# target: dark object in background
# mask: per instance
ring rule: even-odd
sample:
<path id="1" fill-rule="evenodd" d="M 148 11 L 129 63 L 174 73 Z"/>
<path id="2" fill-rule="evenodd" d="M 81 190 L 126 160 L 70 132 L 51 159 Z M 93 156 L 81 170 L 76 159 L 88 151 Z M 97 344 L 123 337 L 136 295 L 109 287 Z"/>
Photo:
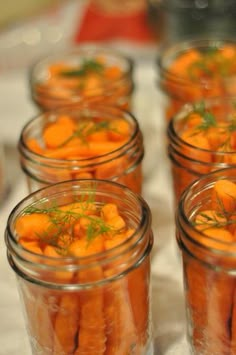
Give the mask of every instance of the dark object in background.
<path id="1" fill-rule="evenodd" d="M 194 38 L 214 36 L 225 38 L 231 38 L 236 35 L 236 0 L 148 0 L 148 16 L 150 25 L 155 33 L 160 37 L 162 41 L 166 41 L 171 42 L 180 40 L 184 38 Z"/>

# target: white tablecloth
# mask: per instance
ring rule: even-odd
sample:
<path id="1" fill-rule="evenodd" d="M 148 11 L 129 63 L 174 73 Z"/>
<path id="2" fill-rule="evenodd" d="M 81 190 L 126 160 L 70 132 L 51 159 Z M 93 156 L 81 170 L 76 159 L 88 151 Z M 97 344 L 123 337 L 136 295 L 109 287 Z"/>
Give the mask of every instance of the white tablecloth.
<path id="1" fill-rule="evenodd" d="M 166 152 L 165 122 L 163 116 L 163 97 L 156 86 L 155 81 L 156 77 L 155 58 L 157 51 L 144 48 L 133 48 L 126 44 L 123 49 L 130 51 L 136 62 L 135 76 L 134 111 L 144 135 L 145 155 L 143 164 L 144 168 L 144 182 L 143 195 L 151 208 L 153 220 L 154 246 L 152 253 L 152 309 L 155 355 L 188 355 L 188 350 L 185 338 L 185 310 L 183 294 L 181 260 L 177 250 L 175 239 L 174 215 L 172 199 L 172 189 L 169 162 Z M 28 67 L 20 67 L 13 70 L 4 70 L 0 75 L 0 139 L 5 144 L 7 156 L 6 163 L 6 172 L 11 190 L 0 207 L 0 277 L 0 355 L 30 355 L 30 350 L 19 300 L 14 272 L 10 268 L 7 261 L 4 239 L 4 232 L 8 216 L 13 207 L 27 194 L 26 182 L 20 169 L 16 152 L 16 147 L 20 131 L 25 123 L 37 113 L 37 109 L 30 100 L 28 82 Z"/>

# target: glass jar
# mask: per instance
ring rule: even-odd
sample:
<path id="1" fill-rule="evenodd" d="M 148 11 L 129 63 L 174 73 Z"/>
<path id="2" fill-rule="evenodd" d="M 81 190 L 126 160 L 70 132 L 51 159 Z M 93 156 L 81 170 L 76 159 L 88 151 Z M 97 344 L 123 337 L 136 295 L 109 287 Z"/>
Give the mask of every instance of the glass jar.
<path id="1" fill-rule="evenodd" d="M 171 164 L 172 175 L 175 205 L 177 204 L 181 194 L 189 184 L 203 175 L 219 169 L 230 167 L 236 167 L 236 147 L 234 144 L 234 123 L 236 111 L 235 110 L 235 102 L 233 98 L 223 98 L 213 99 L 192 104 L 185 104 L 182 108 L 169 122 L 167 131 L 168 143 L 167 147 L 169 160 Z M 203 119 L 199 120 L 200 116 Z"/>
<path id="2" fill-rule="evenodd" d="M 163 93 L 166 100 L 165 107 L 165 115 L 168 122 L 173 115 L 177 113 L 184 104 L 194 102 L 198 100 L 223 96 L 236 96 L 236 73 L 234 64 L 236 57 L 236 41 L 217 38 L 213 39 L 200 39 L 184 40 L 177 43 L 166 45 L 161 50 L 157 60 L 158 74 L 157 84 Z"/>
<path id="3" fill-rule="evenodd" d="M 142 162 L 144 154 L 143 139 L 137 120 L 131 113 L 124 111 L 117 107 L 112 107 L 87 104 L 80 106 L 70 107 L 42 113 L 24 126 L 21 133 L 19 141 L 19 147 L 21 166 L 26 176 L 29 190 L 31 192 L 46 185 L 61 181 L 79 178 L 96 178 L 112 180 L 124 184 L 136 192 L 141 192 L 142 188 Z M 64 148 L 73 150 L 72 154 L 64 156 L 58 153 L 64 146 L 59 144 L 55 150 L 51 149 L 39 150 L 45 145 L 44 134 L 45 130 L 49 125 L 53 125 L 61 119 L 63 117 L 63 125 L 66 125 L 65 120 L 69 118 L 75 122 L 75 129 L 69 133 L 69 138 L 64 138 L 69 144 L 65 144 Z M 109 129 L 110 125 L 114 127 L 114 121 L 124 124 L 127 130 L 126 139 L 122 141 L 115 135 L 119 133 L 119 126 Z M 97 131 L 92 131 L 90 136 L 83 132 L 77 127 L 81 127 L 85 130 L 92 123 L 98 126 Z M 103 136 L 107 130 L 113 134 L 110 140 Z M 72 145 L 71 137 L 75 138 L 75 146 Z M 81 156 L 77 151 L 77 148 L 82 150 Z M 35 149 L 35 141 L 39 146 Z M 47 151 L 52 151 L 48 156 Z M 101 132 L 101 138 L 97 137 Z M 79 143 L 76 139 L 80 139 Z"/>
<path id="4" fill-rule="evenodd" d="M 131 109 L 131 102 L 134 85 L 133 80 L 133 61 L 124 55 L 112 49 L 105 48 L 101 48 L 97 46 L 82 46 L 71 49 L 66 52 L 53 54 L 38 61 L 32 68 L 30 74 L 30 88 L 33 100 L 42 110 L 49 110 L 64 106 L 77 104 L 86 101 L 115 105 L 125 109 Z"/>
<path id="5" fill-rule="evenodd" d="M 17 204 L 10 214 L 8 221 L 5 235 L 9 262 L 16 275 L 25 316 L 25 320 L 33 355 L 59 353 L 63 355 L 78 354 L 92 355 L 109 353 L 115 354 L 153 354 L 151 326 L 150 291 L 150 254 L 153 242 L 153 237 L 151 229 L 151 215 L 149 207 L 143 199 L 124 186 L 109 181 L 99 180 L 73 180 L 52 185 L 37 191 L 31 194 Z M 22 230 L 17 223 L 22 216 L 29 217 L 32 210 L 38 212 L 43 209 L 51 212 L 67 206 L 78 206 L 79 202 L 95 206 L 100 210 L 106 204 L 116 205 L 123 219 L 131 232 L 126 239 L 107 249 L 105 243 L 110 241 L 108 234 L 97 235 L 95 239 L 90 239 L 83 248 L 84 254 L 77 249 L 78 254 L 67 254 L 61 252 L 55 256 L 46 251 L 47 245 L 41 243 L 43 234 L 35 232 L 40 248 L 36 249 L 33 241 L 28 234 L 31 227 L 25 223 L 26 229 Z M 97 248 L 101 240 L 105 240 L 103 249 Z M 96 246 L 92 253 L 87 252 L 94 242 Z M 50 248 L 56 245 L 55 239 L 47 239 L 47 243 L 54 240 Z M 73 220 L 63 218 L 64 226 Z M 71 219 L 77 211 L 75 207 L 71 212 Z M 55 226 L 55 213 L 51 223 Z M 66 209 L 65 217 L 71 211 Z M 43 227 L 42 222 L 36 229 Z M 81 239 L 74 241 L 80 243 Z M 48 214 L 44 211 L 44 217 Z"/>
<path id="6" fill-rule="evenodd" d="M 235 320 L 235 292 L 236 252 L 235 245 L 234 222 L 228 219 L 235 217 L 235 208 L 230 213 L 226 212 L 216 214 L 218 220 L 211 218 L 209 213 L 213 207 L 213 186 L 220 180 L 227 180 L 236 183 L 236 168 L 226 168 L 206 175 L 192 183 L 183 193 L 176 212 L 176 236 L 182 256 L 185 293 L 188 341 L 192 354 L 202 354 L 206 355 L 219 354 L 235 354 Z M 201 216 L 202 223 L 209 223 L 210 227 L 203 229 L 197 216 Z M 220 206 L 219 198 L 217 205 Z"/>

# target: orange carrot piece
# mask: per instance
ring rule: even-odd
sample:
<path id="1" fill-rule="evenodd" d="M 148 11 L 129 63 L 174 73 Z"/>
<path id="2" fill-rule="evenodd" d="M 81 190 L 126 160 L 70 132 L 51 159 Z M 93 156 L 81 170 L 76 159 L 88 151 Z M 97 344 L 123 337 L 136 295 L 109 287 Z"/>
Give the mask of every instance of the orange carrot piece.
<path id="1" fill-rule="evenodd" d="M 101 210 L 101 215 L 104 220 L 107 221 L 111 220 L 112 218 L 117 216 L 118 215 L 119 215 L 118 209 L 116 204 L 108 203 L 104 205 Z"/>
<path id="2" fill-rule="evenodd" d="M 79 158 L 82 157 L 87 157 L 85 158 L 93 157 L 113 152 L 121 147 L 123 142 L 90 142 L 90 144 L 86 144 L 78 146 L 67 146 L 51 150 L 49 150 L 45 151 L 45 156 L 49 158 L 62 159 L 70 159 L 73 155 L 73 157 L 78 156 Z"/>
<path id="3" fill-rule="evenodd" d="M 129 137 L 131 133 L 131 129 L 129 123 L 123 119 L 115 119 L 111 121 L 109 125 L 108 136 L 112 141 L 121 141 L 128 138 Z"/>
<path id="4" fill-rule="evenodd" d="M 211 195 L 213 209 L 217 211 L 229 213 L 235 211 L 236 207 L 236 184 L 228 180 L 218 180 L 214 185 L 214 186 L 212 190 L 212 197 Z"/>
<path id="5" fill-rule="evenodd" d="M 41 236 L 42 237 L 50 237 L 55 231 L 55 229 L 51 221 L 50 222 L 50 218 L 47 214 L 33 213 L 31 214 L 23 215 L 18 218 L 15 225 L 16 232 L 20 237 L 24 237 L 25 239 L 34 240 L 39 240 Z"/>
<path id="6" fill-rule="evenodd" d="M 47 148 L 55 148 L 59 147 L 63 144 L 72 136 L 74 132 L 74 128 L 71 126 L 67 124 L 67 125 L 57 123 L 53 123 L 44 129 L 43 136 L 43 138 Z"/>
<path id="7" fill-rule="evenodd" d="M 80 306 L 79 308 L 80 303 L 78 294 L 74 293 L 69 293 L 69 292 L 62 295 L 55 321 L 54 330 L 54 349 L 53 355 L 65 354 L 72 354 L 76 347 L 76 336 L 78 331 Z"/>
<path id="8" fill-rule="evenodd" d="M 28 139 L 26 143 L 29 150 L 30 150 L 37 154 L 43 154 L 44 150 L 43 149 L 40 145 L 36 139 L 32 138 L 30 139 Z"/>
<path id="9" fill-rule="evenodd" d="M 139 344 L 138 333 L 136 328 L 129 292 L 129 287 L 127 278 L 123 277 L 122 279 L 119 279 L 111 284 L 106 286 L 105 291 L 105 308 L 104 310 L 106 322 L 106 331 L 107 337 L 106 350 L 105 355 L 111 355 L 115 354 L 120 355 L 133 353 L 139 355 L 141 355 L 141 350 Z M 109 271 L 105 271 L 106 276 L 109 277 Z"/>
<path id="10" fill-rule="evenodd" d="M 91 355 L 95 354 L 98 355 L 103 355 L 105 352 L 106 343 L 105 326 L 104 309 L 106 306 L 104 303 L 103 290 L 99 288 L 95 288 L 81 292 L 80 299 L 81 310 L 80 317 L 78 337 L 78 345 L 77 349 L 73 355 L 80 355 L 84 354 Z M 81 271 L 78 275 L 79 281 L 83 283 L 94 281 L 98 280 L 103 278 L 103 270 L 99 267 L 94 267 L 85 272 Z"/>
<path id="11" fill-rule="evenodd" d="M 97 236 L 93 241 L 89 243 L 86 239 L 87 238 L 79 239 L 78 239 L 71 243 L 71 244 L 68 249 L 68 254 L 75 257 L 82 257 L 96 254 L 102 252 L 104 249 L 104 244 L 103 237 L 101 236 Z"/>
<path id="12" fill-rule="evenodd" d="M 232 312 L 231 329 L 231 350 L 230 355 L 235 355 L 236 353 L 236 288 L 234 285 L 233 302 Z"/>
<path id="13" fill-rule="evenodd" d="M 140 266 L 128 274 L 128 284 L 129 294 L 135 325 L 137 330 L 138 338 L 139 343 L 141 348 L 144 348 L 149 336 L 149 331 L 151 331 L 147 327 L 149 321 L 150 313 L 150 290 L 149 286 L 150 270 L 150 261 L 148 257 Z"/>
<path id="14" fill-rule="evenodd" d="M 206 354 L 220 354 L 225 355 L 230 354 L 231 338 L 230 324 L 231 322 L 233 303 L 233 294 L 235 286 L 235 283 L 232 276 L 223 273 L 219 273 L 215 271 L 208 289 L 209 294 L 207 314 L 208 318 L 208 322 L 207 326 L 206 331 L 207 340 L 205 345 L 206 349 Z"/>

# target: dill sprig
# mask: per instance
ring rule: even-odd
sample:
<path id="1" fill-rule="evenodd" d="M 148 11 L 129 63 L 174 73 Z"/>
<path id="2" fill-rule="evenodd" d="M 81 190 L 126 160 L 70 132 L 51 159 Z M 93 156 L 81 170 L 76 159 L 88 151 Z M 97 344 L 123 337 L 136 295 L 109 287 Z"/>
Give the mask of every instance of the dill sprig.
<path id="1" fill-rule="evenodd" d="M 71 77 L 82 77 L 91 73 L 96 73 L 101 74 L 103 71 L 105 67 L 103 64 L 95 60 L 84 60 L 84 61 L 81 66 L 77 69 L 68 70 L 60 72 L 61 77 L 62 76 Z"/>
<path id="2" fill-rule="evenodd" d="M 79 128 L 69 137 L 59 146 L 62 147 L 69 143 L 71 140 L 77 137 L 78 138 L 85 144 L 88 142 L 86 140 L 88 136 L 92 134 L 103 130 L 107 130 L 109 127 L 109 122 L 105 121 L 98 122 L 94 123 L 94 121 L 90 120 L 85 121 L 87 122 L 80 122 L 79 124 Z M 92 122 L 92 126 L 91 124 Z"/>
<path id="3" fill-rule="evenodd" d="M 54 205 L 50 207 L 37 207 L 32 205 L 27 207 L 23 210 L 23 214 L 33 214 L 37 213 L 42 214 L 47 214 L 49 217 L 50 224 L 43 233 L 37 234 L 38 238 L 44 242 L 53 246 L 60 250 L 65 254 L 67 245 L 69 243 L 64 243 L 64 247 L 58 245 L 59 238 L 61 243 L 61 237 L 63 237 L 64 233 L 69 231 L 73 242 L 73 227 L 82 217 L 88 221 L 85 232 L 88 244 L 92 242 L 95 238 L 102 234 L 109 233 L 110 235 L 114 235 L 119 232 L 107 223 L 98 215 L 90 215 L 86 213 L 89 206 L 94 200 L 94 196 L 91 198 L 90 196 L 85 202 L 84 197 L 78 202 L 81 202 L 80 209 L 78 212 L 78 204 L 75 203 L 74 208 L 72 203 L 70 210 L 64 210 Z M 95 195 L 91 193 L 88 196 Z"/>
<path id="4" fill-rule="evenodd" d="M 206 109 L 204 101 L 200 101 L 200 102 L 193 105 L 193 112 L 197 113 L 202 117 L 202 121 L 201 124 L 196 127 L 198 130 L 202 131 L 202 130 L 206 131 L 207 130 L 211 127 L 215 127 L 217 126 L 217 122 L 215 116 L 210 112 Z"/>

